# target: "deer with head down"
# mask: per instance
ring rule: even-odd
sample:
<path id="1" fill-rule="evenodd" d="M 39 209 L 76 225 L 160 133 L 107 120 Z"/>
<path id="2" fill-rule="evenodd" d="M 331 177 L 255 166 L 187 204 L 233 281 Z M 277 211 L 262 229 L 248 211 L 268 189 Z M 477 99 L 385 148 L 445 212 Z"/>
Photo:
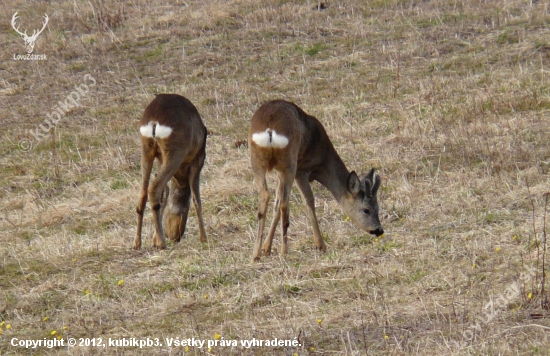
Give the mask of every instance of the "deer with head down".
<path id="1" fill-rule="evenodd" d="M 159 94 L 146 108 L 140 122 L 140 129 L 142 149 L 141 158 L 142 181 L 140 196 L 136 209 L 138 216 L 137 234 L 134 242 L 133 249 L 141 249 L 141 234 L 144 211 L 148 196 L 153 212 L 155 235 L 153 241 L 154 246 L 160 249 L 166 248 L 165 235 L 178 243 L 185 231 L 191 196 L 193 201 L 199 224 L 199 237 L 201 242 L 206 242 L 206 234 L 203 221 L 199 184 L 200 175 L 206 156 L 205 152 L 207 131 L 196 108 L 188 99 L 176 94 Z M 149 181 L 155 157 L 159 162 L 159 169 L 157 175 L 149 187 Z M 171 189 L 167 189 L 167 184 L 171 179 Z M 165 196 L 162 202 L 163 192 L 170 192 Z"/>
<path id="2" fill-rule="evenodd" d="M 380 176 L 376 175 L 373 169 L 361 180 L 354 171 L 350 173 L 337 153 L 321 123 L 314 117 L 307 114 L 295 104 L 280 99 L 263 104 L 252 117 L 249 133 L 249 147 L 253 174 L 259 193 L 259 202 L 258 215 L 259 225 L 252 260 L 259 261 L 263 249 L 264 255 L 270 255 L 272 242 L 278 222 L 282 217 L 282 244 L 281 253 L 283 257 L 287 252 L 287 230 L 289 226 L 289 197 L 293 181 L 297 184 L 308 210 L 309 219 L 313 229 L 315 247 L 322 251 L 326 250 L 319 228 L 315 212 L 315 204 L 310 182 L 316 180 L 328 189 L 354 224 L 363 230 L 378 236 L 384 233 L 378 215 L 377 192 L 381 183 Z M 262 246 L 264 228 L 268 203 L 270 197 L 266 180 L 266 173 L 274 169 L 280 179 L 276 194 L 273 220 L 266 239 Z"/>

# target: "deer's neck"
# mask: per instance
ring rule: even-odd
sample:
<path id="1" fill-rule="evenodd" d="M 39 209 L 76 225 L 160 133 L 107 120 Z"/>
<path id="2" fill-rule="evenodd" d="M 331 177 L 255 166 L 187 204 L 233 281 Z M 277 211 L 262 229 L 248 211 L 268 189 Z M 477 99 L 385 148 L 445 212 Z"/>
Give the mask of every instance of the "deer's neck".
<path id="1" fill-rule="evenodd" d="M 342 197 L 347 190 L 347 183 L 349 175 L 349 172 L 345 165 L 333 147 L 332 146 L 328 153 L 323 167 L 318 172 L 316 179 L 318 181 L 328 189 L 339 203 Z"/>

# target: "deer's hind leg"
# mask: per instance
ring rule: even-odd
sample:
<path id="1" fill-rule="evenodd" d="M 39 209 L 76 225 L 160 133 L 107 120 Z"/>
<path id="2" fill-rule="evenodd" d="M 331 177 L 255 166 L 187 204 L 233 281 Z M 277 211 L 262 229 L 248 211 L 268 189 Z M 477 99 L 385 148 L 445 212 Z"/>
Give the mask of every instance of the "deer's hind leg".
<path id="1" fill-rule="evenodd" d="M 265 256 L 270 256 L 271 252 L 272 244 L 275 232 L 281 216 L 280 203 L 280 198 L 281 196 L 279 188 L 276 193 L 275 198 L 273 212 L 273 218 L 267 237 L 264 242 L 262 248 L 263 252 Z M 279 186 L 280 189 L 280 183 Z M 267 201 L 266 204 L 267 206 Z"/>
<path id="2" fill-rule="evenodd" d="M 142 146 L 141 161 L 142 179 L 140 191 L 140 195 L 138 203 L 136 207 L 137 217 L 137 231 L 133 247 L 136 250 L 141 248 L 141 240 L 142 228 L 144 212 L 146 206 L 148 195 L 148 188 L 150 180 L 150 177 L 155 157 L 154 152 L 151 147 L 144 142 Z"/>
<path id="3" fill-rule="evenodd" d="M 258 217 L 258 228 L 252 259 L 254 261 L 259 261 L 261 256 L 262 248 L 263 235 L 263 231 L 265 226 L 266 214 L 270 196 L 267 185 L 266 178 L 267 169 L 259 164 L 255 164 L 253 159 L 252 161 L 252 168 L 254 175 L 254 180 L 258 190 L 259 194 Z"/>

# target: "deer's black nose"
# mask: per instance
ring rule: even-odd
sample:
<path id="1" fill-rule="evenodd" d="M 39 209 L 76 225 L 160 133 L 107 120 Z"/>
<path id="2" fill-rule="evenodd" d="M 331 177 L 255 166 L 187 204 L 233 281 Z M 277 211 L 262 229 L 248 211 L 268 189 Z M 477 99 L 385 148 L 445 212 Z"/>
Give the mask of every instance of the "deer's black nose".
<path id="1" fill-rule="evenodd" d="M 370 231 L 370 233 L 376 236 L 380 236 L 380 235 L 384 234 L 384 230 L 381 228 L 377 228 L 376 230 Z"/>

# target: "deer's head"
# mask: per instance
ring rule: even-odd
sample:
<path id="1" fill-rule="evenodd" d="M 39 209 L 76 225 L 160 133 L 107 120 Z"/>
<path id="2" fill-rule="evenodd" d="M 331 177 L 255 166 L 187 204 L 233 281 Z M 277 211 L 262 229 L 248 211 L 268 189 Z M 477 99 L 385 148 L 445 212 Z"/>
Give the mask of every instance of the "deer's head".
<path id="1" fill-rule="evenodd" d="M 46 13 L 44 19 L 43 27 L 39 30 L 33 30 L 33 34 L 30 36 L 27 35 L 27 31 L 23 32 L 19 31 L 19 27 L 15 25 L 18 18 L 18 11 L 13 16 L 11 22 L 12 26 L 16 32 L 22 36 L 25 42 L 25 47 L 28 54 L 32 53 L 34 48 L 35 43 L 39 35 L 45 28 L 47 24 L 49 19 Z"/>
<path id="2" fill-rule="evenodd" d="M 346 214 L 350 217 L 353 223 L 358 227 L 365 231 L 377 236 L 383 235 L 384 231 L 379 220 L 378 214 L 379 210 L 377 199 L 377 192 L 380 186 L 381 182 L 380 176 L 375 174 L 374 169 L 372 169 L 361 181 L 355 172 L 351 172 L 348 178 L 348 194 L 345 195 L 341 205 Z"/>

